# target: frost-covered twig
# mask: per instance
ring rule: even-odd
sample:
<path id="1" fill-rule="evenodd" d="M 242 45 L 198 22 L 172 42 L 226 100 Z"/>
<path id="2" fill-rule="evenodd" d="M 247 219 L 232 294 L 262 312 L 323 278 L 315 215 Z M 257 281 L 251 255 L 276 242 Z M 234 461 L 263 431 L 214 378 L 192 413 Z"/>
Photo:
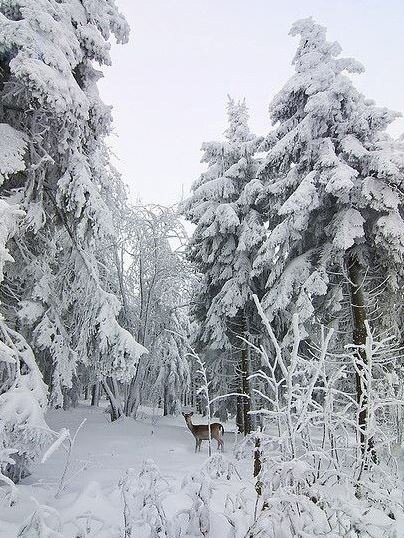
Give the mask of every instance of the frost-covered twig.
<path id="1" fill-rule="evenodd" d="M 77 436 L 87 419 L 85 417 L 80 424 L 72 437 L 69 430 L 63 427 L 59 432 L 51 432 L 56 438 L 54 442 L 50 446 L 42 457 L 42 463 L 44 463 L 62 446 L 66 452 L 66 460 L 56 493 L 54 497 L 59 497 L 61 493 L 66 487 L 66 479 L 71 463 L 72 452 L 74 447 Z M 64 445 L 65 441 L 67 445 Z"/>

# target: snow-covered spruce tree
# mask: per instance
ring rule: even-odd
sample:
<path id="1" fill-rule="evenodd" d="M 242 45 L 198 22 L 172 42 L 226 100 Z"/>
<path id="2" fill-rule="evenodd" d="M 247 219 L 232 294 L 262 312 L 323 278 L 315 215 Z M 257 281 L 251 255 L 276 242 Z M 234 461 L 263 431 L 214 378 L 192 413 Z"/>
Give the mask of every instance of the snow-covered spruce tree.
<path id="1" fill-rule="evenodd" d="M 249 351 L 239 337 L 249 333 L 254 310 L 251 306 L 255 284 L 251 278 L 252 260 L 263 240 L 264 230 L 260 214 L 248 202 L 250 197 L 246 195 L 245 188 L 254 179 L 257 163 L 254 156 L 260 140 L 250 132 L 248 125 L 248 112 L 245 101 L 236 103 L 229 97 L 228 108 L 228 125 L 223 142 L 209 142 L 202 145 L 203 154 L 202 162 L 207 163 L 208 168 L 194 184 L 191 195 L 184 205 L 184 214 L 196 227 L 190 242 L 189 258 L 202 275 L 201 283 L 196 294 L 194 314 L 200 328 L 199 333 L 195 337 L 199 349 L 210 348 L 221 350 L 238 350 L 238 365 L 242 380 L 238 389 L 248 394 Z M 244 402 L 243 429 L 248 432 L 250 427 L 248 402 Z"/>
<path id="2" fill-rule="evenodd" d="M 402 286 L 404 250 L 403 191 L 404 154 L 401 149 L 386 133 L 386 129 L 398 114 L 377 106 L 357 91 L 347 73 L 360 73 L 364 68 L 353 59 L 339 58 L 340 45 L 326 41 L 326 30 L 310 18 L 294 23 L 290 34 L 300 36 L 300 42 L 294 59 L 295 73 L 273 100 L 270 109 L 271 118 L 276 127 L 267 140 L 270 147 L 257 176 L 266 184 L 260 200 L 271 204 L 270 233 L 254 263 L 255 274 L 270 269 L 263 305 L 270 320 L 289 322 L 293 313 L 297 311 L 306 336 L 317 322 L 326 323 L 343 311 L 343 298 L 350 295 L 347 303 L 352 303 L 352 316 L 347 333 L 353 335 L 353 342 L 358 345 L 365 343 L 368 294 L 375 281 L 382 291 L 378 306 L 381 319 L 389 322 L 391 317 L 387 312 L 393 305 L 396 311 L 402 308 Z M 361 395 L 360 383 L 357 378 L 358 399 Z M 359 422 L 366 420 L 363 411 Z"/>
<path id="3" fill-rule="evenodd" d="M 2 192 L 12 191 L 25 210 L 26 215 L 10 249 L 18 264 L 5 275 L 6 284 L 12 288 L 13 293 L 8 305 L 8 313 L 19 312 L 18 324 L 35 350 L 46 380 L 51 386 L 52 401 L 57 405 L 62 405 L 64 388 L 72 387 L 77 361 L 94 362 L 99 375 L 105 379 L 112 375 L 122 380 L 132 375 L 141 354 L 145 351 L 117 321 L 121 305 L 116 297 L 106 291 L 100 276 L 98 250 L 114 233 L 110 211 L 103 197 L 103 185 L 110 181 L 104 138 L 109 132 L 111 120 L 110 111 L 99 98 L 96 85 L 101 73 L 94 68 L 94 63 L 110 65 L 109 39 L 112 32 L 119 43 L 127 40 L 128 26 L 111 0 L 55 2 L 51 0 L 0 2 L 0 119 L 23 132 L 28 146 L 26 171 L 12 175 L 2 188 Z"/>
<path id="4" fill-rule="evenodd" d="M 11 479 L 15 482 L 29 473 L 29 467 L 49 438 L 43 416 L 46 405 L 47 390 L 34 359 L 32 351 L 23 337 L 9 326 L 4 316 L 3 306 L 0 301 L 0 474 L 0 482 L 4 481 L 1 476 Z M 4 123 L 0 123 L 0 186 L 13 174 L 21 172 L 25 169 L 24 157 L 26 150 L 26 140 L 23 134 Z M 14 203 L 14 195 L 0 198 L 0 298 L 6 297 L 9 291 L 3 285 L 5 265 L 14 261 L 7 246 L 8 242 L 17 229 L 19 221 L 23 218 L 24 213 L 19 206 Z"/>

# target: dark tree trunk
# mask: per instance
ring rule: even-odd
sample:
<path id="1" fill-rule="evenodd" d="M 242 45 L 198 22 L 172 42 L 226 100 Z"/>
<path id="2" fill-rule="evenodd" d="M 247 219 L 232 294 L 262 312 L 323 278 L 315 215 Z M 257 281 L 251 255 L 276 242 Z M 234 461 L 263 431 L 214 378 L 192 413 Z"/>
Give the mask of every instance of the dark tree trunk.
<path id="1" fill-rule="evenodd" d="M 363 287 L 364 281 L 364 270 L 354 253 L 350 253 L 348 259 L 348 274 L 350 285 L 352 315 L 353 329 L 353 344 L 359 346 L 363 346 L 366 344 L 367 332 L 365 322 L 367 318 L 365 295 Z M 359 406 L 358 425 L 360 429 L 359 438 L 362 454 L 366 455 L 370 450 L 372 454 L 372 459 L 375 459 L 374 446 L 373 438 L 366 440 L 365 432 L 367 427 L 368 419 L 368 395 L 361 379 L 361 374 L 363 374 L 363 365 L 360 363 L 366 364 L 366 354 L 364 349 L 357 349 L 358 357 L 357 371 L 355 376 L 356 386 L 356 396 Z"/>
<path id="2" fill-rule="evenodd" d="M 169 407 L 168 396 L 166 387 L 164 387 L 163 396 L 163 416 L 168 416 L 169 412 Z"/>
<path id="3" fill-rule="evenodd" d="M 128 388 L 127 398 L 125 404 L 124 413 L 126 416 L 136 418 L 136 415 L 139 404 L 138 399 L 138 390 L 137 381 L 140 365 L 138 364 L 136 371 L 134 376 L 130 382 Z"/>
<path id="4" fill-rule="evenodd" d="M 72 381 L 72 387 L 69 388 L 65 387 L 62 388 L 63 400 L 63 409 L 66 410 L 72 407 L 75 408 L 78 406 L 79 400 L 79 396 L 80 388 L 79 383 L 77 377 L 74 377 Z"/>
<path id="5" fill-rule="evenodd" d="M 243 432 L 245 436 L 251 432 L 251 415 L 249 414 L 250 408 L 250 400 L 249 396 L 250 392 L 249 373 L 249 355 L 248 350 L 246 344 L 241 351 L 241 365 L 242 387 L 242 393 L 246 396 L 242 397 L 243 411 Z"/>
<path id="6" fill-rule="evenodd" d="M 262 484 L 259 478 L 262 466 L 261 455 L 261 448 L 260 437 L 256 437 L 255 442 L 254 454 L 253 467 L 253 476 L 257 479 L 255 487 L 258 496 L 262 496 Z"/>
<path id="7" fill-rule="evenodd" d="M 99 381 L 92 386 L 91 405 L 92 406 L 99 406 L 100 396 L 100 386 Z"/>
<path id="8" fill-rule="evenodd" d="M 110 412 L 111 422 L 119 419 L 124 413 L 119 401 L 119 397 L 116 380 L 110 378 L 105 379 L 107 380 L 102 381 L 102 385 L 110 403 Z"/>
<path id="9" fill-rule="evenodd" d="M 244 432 L 244 414 L 243 397 L 241 396 L 237 396 L 236 399 L 236 422 L 237 428 L 240 433 Z M 242 392 L 242 382 L 241 375 L 240 375 L 238 387 L 237 391 L 240 395 Z"/>

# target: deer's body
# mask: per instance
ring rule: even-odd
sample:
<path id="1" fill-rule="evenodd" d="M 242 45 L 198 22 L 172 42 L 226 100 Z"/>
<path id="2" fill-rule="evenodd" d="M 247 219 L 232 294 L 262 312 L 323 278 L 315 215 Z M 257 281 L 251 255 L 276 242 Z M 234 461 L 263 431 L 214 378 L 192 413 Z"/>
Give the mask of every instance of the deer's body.
<path id="1" fill-rule="evenodd" d="M 209 430 L 208 425 L 196 425 L 192 424 L 192 418 L 193 413 L 182 413 L 184 417 L 186 423 L 189 429 L 194 436 L 196 443 L 195 448 L 195 452 L 200 451 L 201 447 L 202 440 L 209 440 Z M 219 423 L 212 423 L 210 426 L 211 436 L 210 434 L 211 439 L 215 439 L 218 444 L 218 449 L 224 451 L 224 443 L 223 438 L 224 430 L 223 426 Z"/>

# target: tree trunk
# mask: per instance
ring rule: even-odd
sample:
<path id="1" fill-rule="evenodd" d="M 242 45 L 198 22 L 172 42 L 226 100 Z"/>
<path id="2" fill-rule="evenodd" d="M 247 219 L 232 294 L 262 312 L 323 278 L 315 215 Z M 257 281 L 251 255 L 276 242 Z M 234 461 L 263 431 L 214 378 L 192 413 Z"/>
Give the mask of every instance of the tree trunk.
<path id="1" fill-rule="evenodd" d="M 99 406 L 100 396 L 100 383 L 98 382 L 96 382 L 92 387 L 91 406 L 95 406 L 97 407 Z"/>
<path id="2" fill-rule="evenodd" d="M 250 390 L 250 384 L 248 379 L 249 375 L 249 355 L 247 345 L 244 344 L 244 347 L 241 351 L 241 365 L 242 387 L 242 393 L 246 396 L 242 397 L 243 411 L 243 432 L 245 436 L 251 432 L 251 415 L 249 414 L 250 408 L 250 400 L 249 396 Z"/>
<path id="3" fill-rule="evenodd" d="M 110 403 L 110 410 L 111 422 L 119 419 L 124 413 L 121 404 L 119 400 L 119 393 L 118 393 L 116 380 L 109 378 L 105 379 L 107 380 L 102 381 L 102 385 L 105 391 Z"/>
<path id="4" fill-rule="evenodd" d="M 138 380 L 139 376 L 140 362 L 137 366 L 136 372 L 134 376 L 130 382 L 127 388 L 127 397 L 124 406 L 124 414 L 129 417 L 135 418 L 138 410 L 139 404 L 139 391 Z"/>
<path id="5" fill-rule="evenodd" d="M 367 333 L 365 322 L 367 318 L 365 296 L 363 287 L 364 279 L 364 272 L 363 268 L 355 255 L 351 253 L 348 258 L 348 275 L 350 283 L 350 287 L 353 329 L 353 344 L 359 346 L 365 346 L 366 343 Z M 368 395 L 361 379 L 363 368 L 362 362 L 366 365 L 366 354 L 364 349 L 357 349 L 359 359 L 355 376 L 356 386 L 356 396 L 359 407 L 358 422 L 359 430 L 359 439 L 362 455 L 365 456 L 369 450 L 372 452 L 372 460 L 375 456 L 373 448 L 374 444 L 371 438 L 366 441 L 366 436 L 365 432 L 368 425 Z"/>
<path id="6" fill-rule="evenodd" d="M 168 392 L 166 388 L 166 386 L 164 386 L 163 395 L 163 416 L 168 416 L 169 412 L 168 405 Z"/>
<path id="7" fill-rule="evenodd" d="M 244 423 L 243 402 L 243 397 L 241 396 L 237 396 L 236 399 L 236 422 L 237 428 L 240 433 L 244 432 Z M 237 391 L 240 395 L 242 392 L 242 383 L 241 374 L 239 379 L 238 380 L 238 384 Z"/>
<path id="8" fill-rule="evenodd" d="M 261 445 L 260 438 L 258 435 L 255 440 L 254 456 L 253 463 L 253 475 L 257 480 L 255 486 L 256 491 L 258 496 L 262 496 L 262 482 L 258 479 L 262 468 L 261 449 Z"/>

